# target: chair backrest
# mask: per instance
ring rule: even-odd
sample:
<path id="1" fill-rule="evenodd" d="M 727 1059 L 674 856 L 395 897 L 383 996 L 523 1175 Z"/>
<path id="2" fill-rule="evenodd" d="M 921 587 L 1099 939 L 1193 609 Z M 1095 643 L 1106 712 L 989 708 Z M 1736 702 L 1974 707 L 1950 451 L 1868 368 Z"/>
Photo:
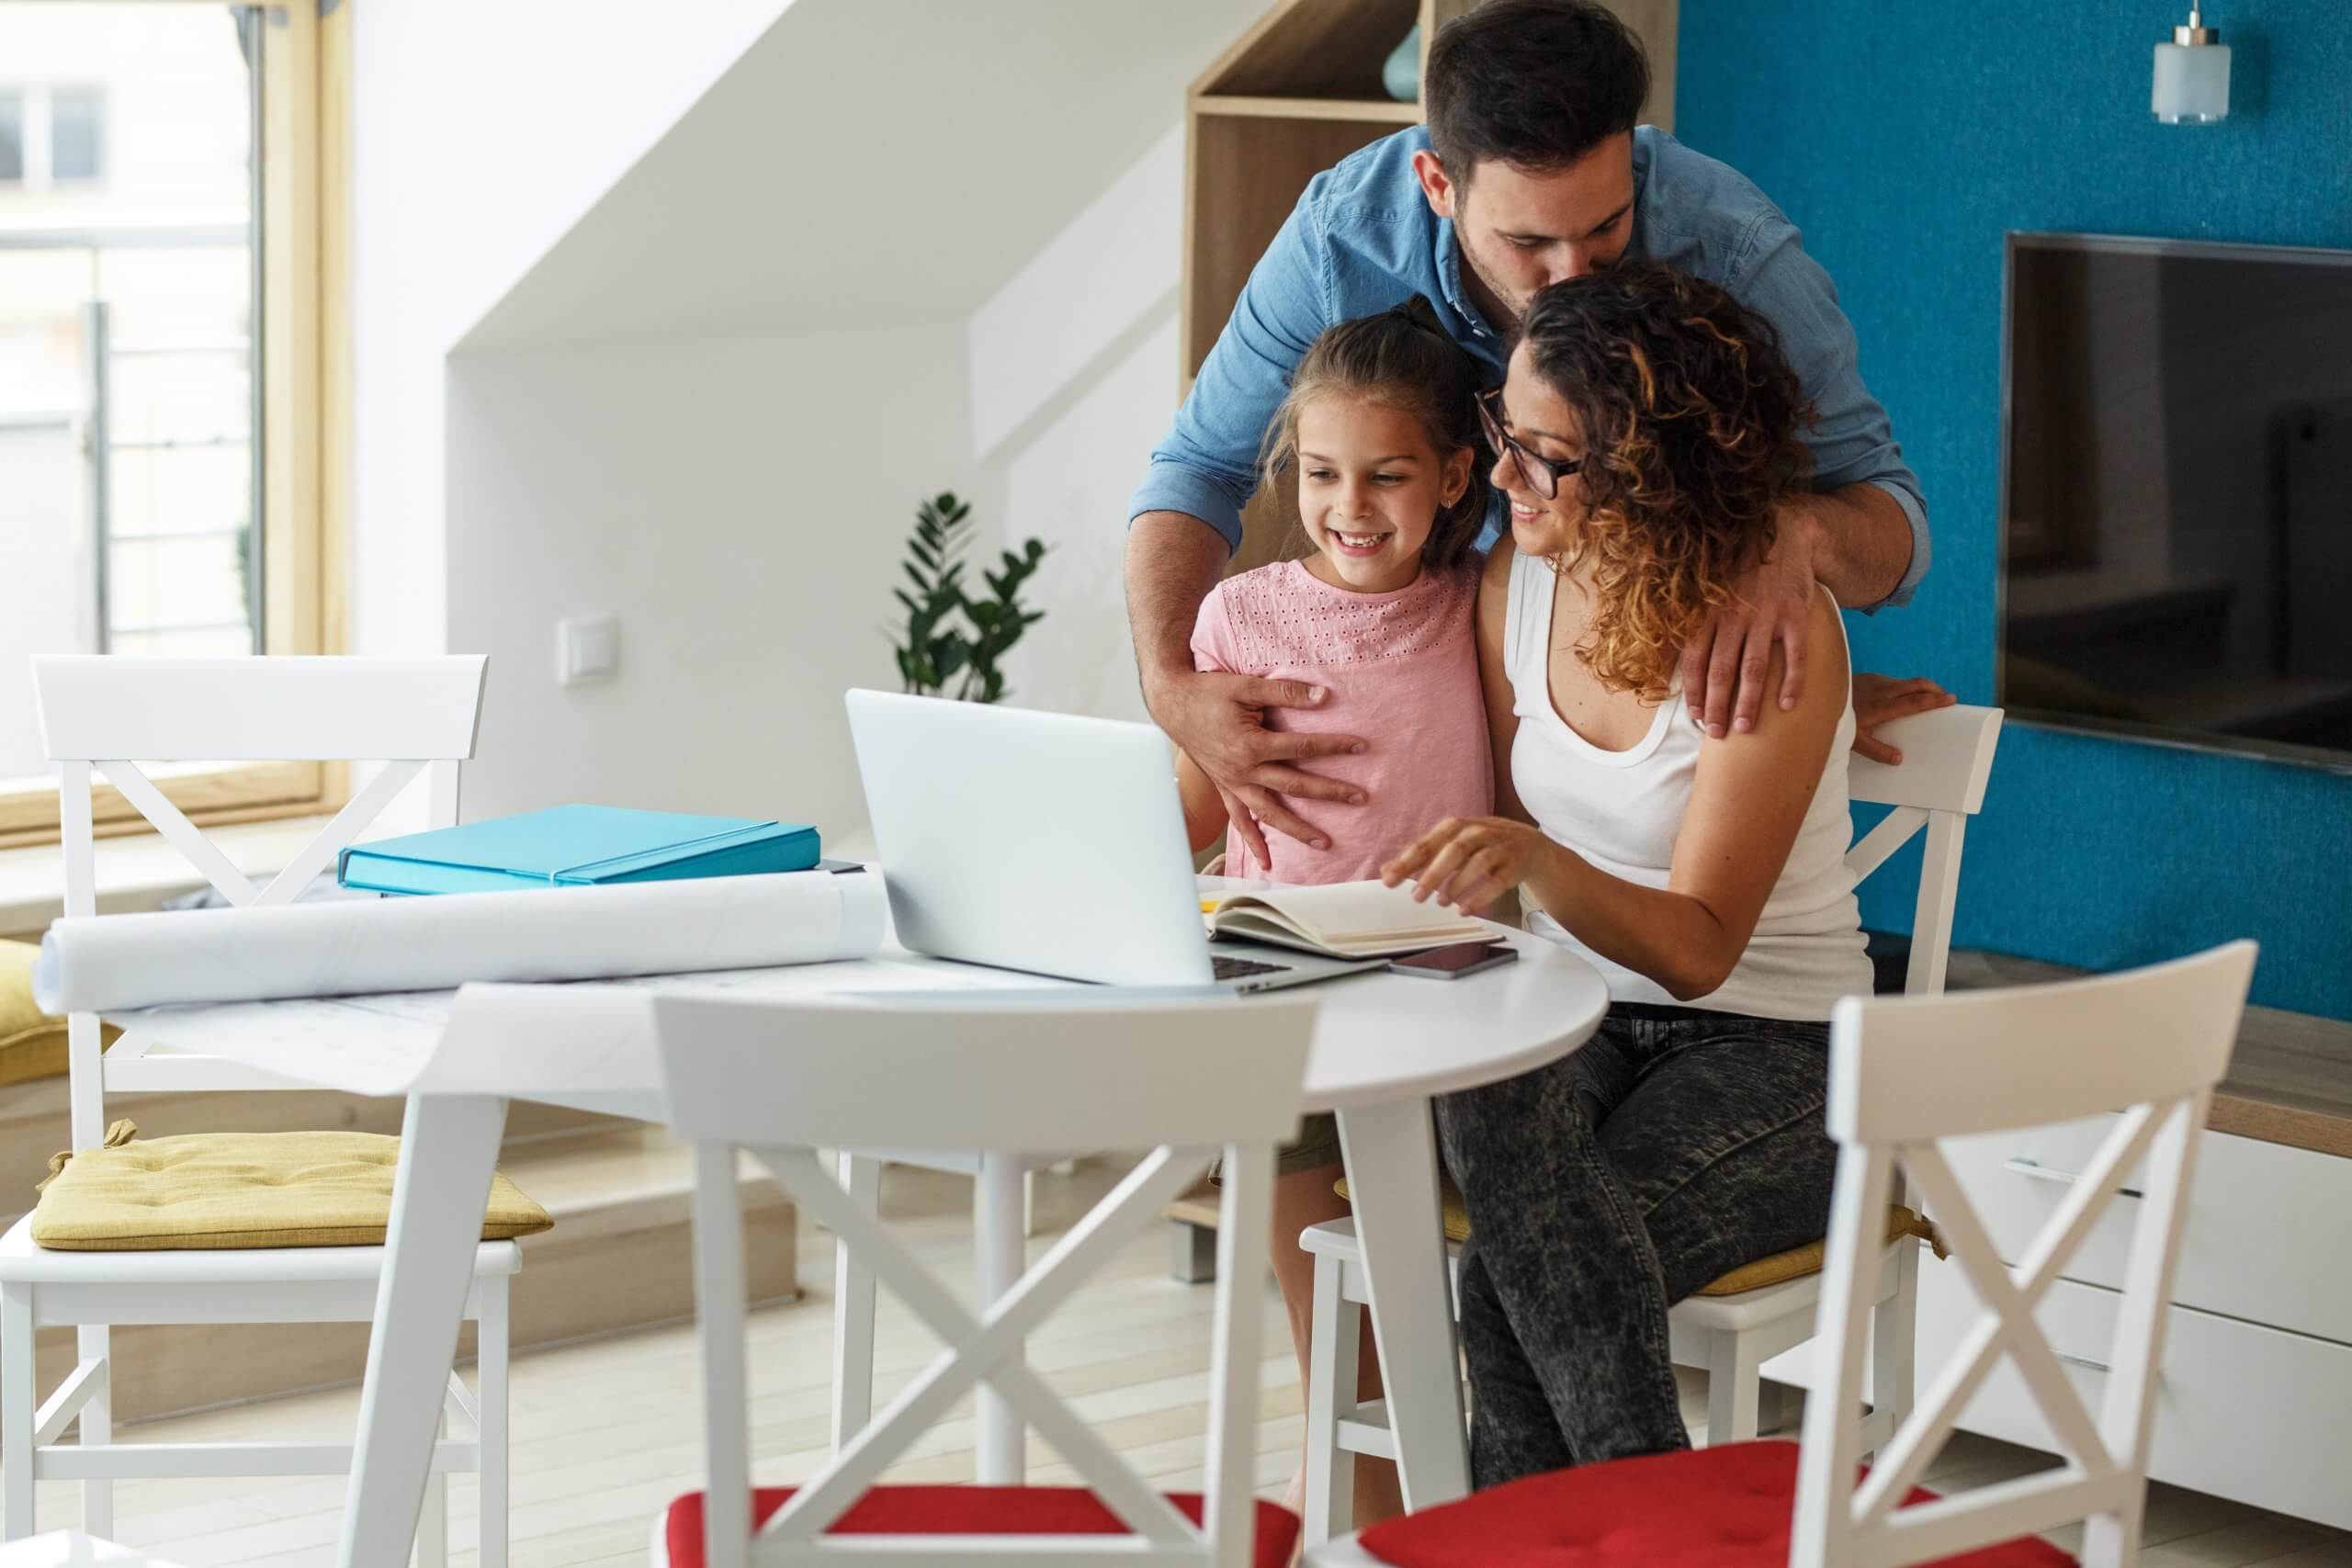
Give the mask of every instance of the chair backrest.
<path id="1" fill-rule="evenodd" d="M 484 656 L 401 658 L 266 657 L 180 659 L 103 656 L 35 656 L 31 661 L 45 752 L 60 770 L 66 916 L 96 913 L 93 798 L 96 776 L 102 776 L 232 905 L 259 907 L 290 902 L 420 773 L 430 771 L 430 826 L 457 821 L 458 765 L 473 754 L 486 662 Z M 147 777 L 138 761 L 360 761 L 386 764 L 272 880 L 258 887 Z M 149 1054 L 158 1042 L 143 1030 L 128 1032 L 101 1060 L 96 1016 L 69 1014 L 72 1139 L 76 1149 L 93 1146 L 103 1137 L 103 1089 L 170 1090 L 291 1087 L 277 1078 L 209 1057 Z"/>
<path id="2" fill-rule="evenodd" d="M 1885 805 L 1894 808 L 1848 851 L 1847 861 L 1858 882 L 1871 874 L 1922 829 L 1928 836 L 1919 880 L 1905 991 L 1912 996 L 1939 994 L 1944 989 L 1966 819 L 1981 809 L 2005 712 L 1998 708 L 1959 705 L 1900 719 L 1881 728 L 1880 738 L 1902 750 L 1904 761 L 1893 767 L 1857 756 L 1849 764 L 1849 798 L 1859 803 Z"/>
<path id="3" fill-rule="evenodd" d="M 1817 1332 L 1838 1354 L 1806 1408 L 1792 1564 L 1914 1563 L 2088 1519 L 2084 1562 L 2112 1568 L 2136 1556 L 2159 1359 L 2199 1135 L 2232 1051 L 2257 949 L 2244 940 L 2184 959 L 2116 976 L 1954 997 L 1843 999 L 1833 1015 L 1827 1123 L 1840 1148 Z M 1985 1310 L 1913 1411 L 1879 1451 L 1871 1473 L 1856 1488 L 1862 1377 L 1890 1189 L 1898 1169 L 1915 1180 Z M 1940 1140 L 2120 1111 L 2117 1126 L 2048 1224 L 2008 1267 L 1940 1151 Z M 2096 1420 L 2078 1395 L 2033 1314 L 2134 1168 L 2145 1160 L 2104 1401 Z M 2012 1359 L 2067 1463 L 2062 1468 L 1911 1508 L 1899 1507 L 2004 1352 Z"/>
<path id="4" fill-rule="evenodd" d="M 984 1382 L 1060 1453 L 1134 1536 L 1113 1537 L 1122 1553 L 1148 1541 L 1154 1562 L 1246 1565 L 1254 1525 L 1252 1478 L 1262 1311 L 1260 1260 L 1269 1241 L 1275 1145 L 1295 1132 L 1315 998 L 1298 991 L 1263 999 L 1145 999 L 1078 992 L 1066 1000 L 956 1004 L 757 1000 L 663 993 L 653 1005 L 674 1131 L 695 1143 L 696 1291 L 704 1360 L 709 1472 L 704 1529 L 710 1568 L 742 1568 L 748 1562 L 819 1562 L 889 1549 L 888 1540 L 823 1534 L 912 1442 Z M 944 1344 L 946 1351 L 752 1537 L 749 1528 L 742 1235 L 735 1158 L 747 1149 L 806 1213 L 833 1232 Z M 1022 1346 L 1037 1325 L 1185 1190 L 1220 1146 L 1225 1150 L 1204 1505 L 1199 1527 L 1168 1503 L 1023 1364 Z M 1003 1154 L 1102 1147 L 1154 1150 L 991 1306 L 976 1315 L 877 1217 L 852 1201 L 812 1153 L 827 1147 L 982 1148 Z M 1030 1563 L 1104 1553 L 1104 1536 L 980 1538 L 904 1538 L 892 1560 Z"/>

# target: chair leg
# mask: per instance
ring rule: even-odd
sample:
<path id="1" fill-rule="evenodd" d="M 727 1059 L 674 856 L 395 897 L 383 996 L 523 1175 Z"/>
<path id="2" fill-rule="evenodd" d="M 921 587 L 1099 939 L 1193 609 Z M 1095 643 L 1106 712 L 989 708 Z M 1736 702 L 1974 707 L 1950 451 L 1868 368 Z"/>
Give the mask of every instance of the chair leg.
<path id="1" fill-rule="evenodd" d="M 111 1389 L 110 1333 L 106 1325 L 84 1325 L 77 1328 L 78 1353 L 81 1360 L 97 1359 L 106 1362 L 107 1376 L 75 1417 L 78 1443 L 85 1448 L 111 1446 Z M 114 1482 L 110 1479 L 84 1481 L 82 1497 L 83 1531 L 100 1540 L 111 1539 L 114 1532 Z"/>
<path id="2" fill-rule="evenodd" d="M 1022 1206 L 1022 1234 L 1024 1240 L 1035 1236 L 1035 1191 L 1036 1171 L 1032 1168 L 1023 1171 L 1023 1178 Z"/>
<path id="3" fill-rule="evenodd" d="M 1170 1276 L 1179 1283 L 1194 1284 L 1213 1281 L 1216 1276 L 1216 1234 L 1214 1228 L 1182 1220 L 1170 1220 Z"/>
<path id="4" fill-rule="evenodd" d="M 870 1269 L 837 1237 L 836 1253 L 832 1450 L 836 1456 L 870 1422 L 872 1406 L 876 1284 Z M 869 1213 L 878 1212 L 881 1161 L 843 1151 L 837 1169 L 851 1199 Z"/>
<path id="5" fill-rule="evenodd" d="M 1757 1436 L 1761 1359 L 1752 1336 L 1720 1331 L 1711 1337 L 1708 1359 L 1709 1385 L 1708 1447 L 1753 1438 Z"/>
<path id="6" fill-rule="evenodd" d="M 501 1274 L 483 1283 L 477 1325 L 478 1366 L 476 1402 L 478 1411 L 479 1486 L 478 1568 L 505 1568 L 509 1549 L 510 1405 L 509 1395 L 510 1278 Z"/>
<path id="7" fill-rule="evenodd" d="M 448 1568 L 447 1537 L 447 1474 L 437 1469 L 428 1472 L 414 1546 L 416 1568 Z M 448 1436 L 448 1423 L 446 1410 L 436 1424 L 436 1439 Z"/>
<path id="8" fill-rule="evenodd" d="M 1316 1258 L 1310 1322 L 1310 1348 L 1306 1403 L 1305 1543 L 1311 1549 L 1353 1530 L 1355 1456 L 1339 1447 L 1337 1423 L 1343 1416 L 1352 1416 L 1358 1401 L 1356 1385 L 1363 1310 L 1345 1298 L 1341 1289 L 1342 1260 L 1326 1254 Z"/>
<path id="9" fill-rule="evenodd" d="M 1908 1418 L 1916 1395 L 1916 1319 L 1919 1243 L 1905 1242 L 1895 1262 L 1896 1290 L 1872 1311 L 1871 1327 L 1872 1422 L 1890 1438 Z"/>
<path id="10" fill-rule="evenodd" d="M 2144 1519 L 2144 1497 L 2134 1506 L 2112 1514 L 2092 1516 L 2086 1523 L 2084 1539 L 2079 1559 L 2082 1568 L 2125 1568 L 2141 1561 L 2142 1538 Z"/>
<path id="11" fill-rule="evenodd" d="M 1025 1244 L 1019 1229 L 1020 1195 L 1014 1161 L 999 1151 L 983 1151 L 974 1190 L 976 1300 L 984 1310 L 1013 1289 L 1026 1268 Z M 1025 1472 L 1025 1424 L 1018 1409 L 984 1378 L 974 1390 L 975 1480 L 981 1485 L 1021 1485 Z"/>
<path id="12" fill-rule="evenodd" d="M 28 1283 L 0 1283 L 0 1541 L 20 1540 L 34 1534 L 35 1470 L 32 1441 L 38 1394 L 35 1385 L 32 1289 Z"/>

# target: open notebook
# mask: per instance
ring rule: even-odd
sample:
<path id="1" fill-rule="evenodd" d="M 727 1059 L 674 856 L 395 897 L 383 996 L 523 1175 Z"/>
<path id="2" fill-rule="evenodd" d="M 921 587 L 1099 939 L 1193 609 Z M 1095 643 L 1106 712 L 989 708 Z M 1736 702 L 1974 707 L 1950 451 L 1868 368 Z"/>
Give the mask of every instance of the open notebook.
<path id="1" fill-rule="evenodd" d="M 1257 889 L 1204 900 L 1204 917 L 1210 933 L 1283 945 L 1341 957 L 1366 958 L 1401 954 L 1453 943 L 1498 940 L 1491 927 L 1429 903 L 1415 903 L 1408 887 L 1389 888 L 1375 880 L 1335 884 Z"/>

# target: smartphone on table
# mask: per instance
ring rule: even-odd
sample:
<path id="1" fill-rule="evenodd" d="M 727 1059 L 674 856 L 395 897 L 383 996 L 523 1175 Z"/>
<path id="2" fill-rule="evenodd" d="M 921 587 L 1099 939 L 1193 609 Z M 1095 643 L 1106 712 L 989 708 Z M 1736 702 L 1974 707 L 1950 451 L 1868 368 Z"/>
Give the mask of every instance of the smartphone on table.
<path id="1" fill-rule="evenodd" d="M 1386 967 L 1398 974 L 1438 979 L 1456 979 L 1518 960 L 1519 950 L 1504 942 L 1462 942 L 1391 959 Z"/>

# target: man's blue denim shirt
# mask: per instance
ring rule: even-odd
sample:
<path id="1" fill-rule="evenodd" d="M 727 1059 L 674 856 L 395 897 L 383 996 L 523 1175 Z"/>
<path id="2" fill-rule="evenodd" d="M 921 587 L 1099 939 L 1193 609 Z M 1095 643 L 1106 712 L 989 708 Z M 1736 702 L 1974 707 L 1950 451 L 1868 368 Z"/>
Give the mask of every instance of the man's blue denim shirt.
<path id="1" fill-rule="evenodd" d="M 1464 290 L 1453 227 L 1430 210 L 1410 163 L 1429 144 L 1426 128 L 1416 127 L 1378 141 L 1316 176 L 1258 265 L 1130 504 L 1130 516 L 1163 509 L 1203 518 L 1238 547 L 1241 509 L 1254 490 L 1263 434 L 1308 344 L 1327 327 L 1426 295 L 1455 339 L 1501 383 L 1508 338 L 1486 321 Z M 1804 437 L 1815 458 L 1815 487 L 1825 490 L 1864 481 L 1880 486 L 1901 506 L 1913 529 L 1911 561 L 1885 604 L 1905 604 L 1930 564 L 1929 538 L 1921 491 L 1892 435 L 1889 418 L 1859 376 L 1856 339 L 1826 272 L 1803 250 L 1799 231 L 1752 183 L 1727 165 L 1686 148 L 1655 127 L 1640 126 L 1634 137 L 1634 211 L 1628 253 L 1664 261 L 1718 284 L 1773 322 L 1818 420 Z M 1482 547 L 1501 533 L 1501 498 L 1493 498 Z"/>

